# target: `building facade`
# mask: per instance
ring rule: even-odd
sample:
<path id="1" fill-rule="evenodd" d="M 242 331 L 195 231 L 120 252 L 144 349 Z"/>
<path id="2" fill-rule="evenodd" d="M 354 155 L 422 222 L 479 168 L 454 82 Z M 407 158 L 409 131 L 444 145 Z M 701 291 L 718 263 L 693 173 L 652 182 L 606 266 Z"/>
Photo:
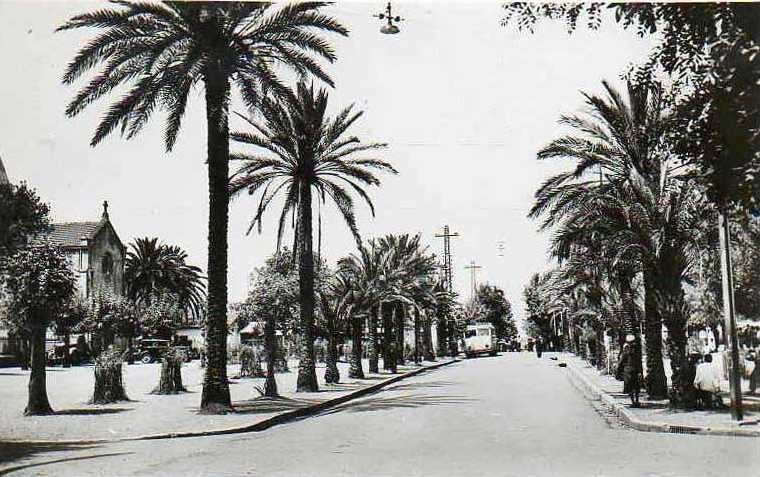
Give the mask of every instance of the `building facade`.
<path id="1" fill-rule="evenodd" d="M 59 247 L 64 251 L 71 266 L 77 276 L 79 292 L 84 296 L 88 296 L 96 290 L 102 290 L 109 291 L 119 296 L 124 295 L 124 271 L 126 255 L 126 248 L 123 244 L 110 221 L 108 211 L 108 203 L 104 202 L 102 215 L 100 221 L 84 222 L 53 223 L 50 231 L 42 238 Z"/>

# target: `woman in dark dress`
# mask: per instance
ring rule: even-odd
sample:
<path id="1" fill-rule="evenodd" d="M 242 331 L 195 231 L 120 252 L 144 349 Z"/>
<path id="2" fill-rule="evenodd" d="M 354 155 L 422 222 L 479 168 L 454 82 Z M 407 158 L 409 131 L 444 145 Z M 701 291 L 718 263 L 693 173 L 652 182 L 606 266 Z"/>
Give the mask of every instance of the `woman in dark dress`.
<path id="1" fill-rule="evenodd" d="M 635 337 L 632 335 L 628 335 L 621 354 L 616 375 L 622 376 L 624 384 L 624 393 L 629 395 L 633 407 L 640 407 L 639 397 L 641 386 L 641 363 L 635 349 Z"/>

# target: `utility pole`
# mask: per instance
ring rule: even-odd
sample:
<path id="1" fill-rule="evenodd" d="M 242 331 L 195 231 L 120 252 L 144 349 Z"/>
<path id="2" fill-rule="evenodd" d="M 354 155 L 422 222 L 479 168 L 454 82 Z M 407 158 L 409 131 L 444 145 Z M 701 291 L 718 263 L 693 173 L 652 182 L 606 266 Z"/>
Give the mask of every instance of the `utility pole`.
<path id="1" fill-rule="evenodd" d="M 734 299 L 734 289 L 732 265 L 730 233 L 727 208 L 723 207 L 719 209 L 719 223 L 721 258 L 722 284 L 725 326 L 725 343 L 730 355 L 729 379 L 731 412 L 734 420 L 741 421 L 743 417 L 743 410 L 741 390 L 741 377 L 739 365 L 738 338 L 736 333 Z"/>
<path id="2" fill-rule="evenodd" d="M 447 289 L 451 294 L 453 291 L 453 285 L 452 281 L 453 277 L 452 272 L 451 246 L 450 239 L 453 237 L 459 237 L 458 232 L 450 233 L 449 225 L 445 225 L 444 230 L 442 234 L 435 234 L 435 238 L 444 238 L 444 262 L 443 266 L 444 278 Z"/>
<path id="3" fill-rule="evenodd" d="M 482 266 L 476 265 L 474 261 L 471 261 L 469 265 L 464 268 L 469 269 L 471 273 L 471 299 L 474 301 L 476 294 L 476 274 L 477 270 L 482 269 Z"/>

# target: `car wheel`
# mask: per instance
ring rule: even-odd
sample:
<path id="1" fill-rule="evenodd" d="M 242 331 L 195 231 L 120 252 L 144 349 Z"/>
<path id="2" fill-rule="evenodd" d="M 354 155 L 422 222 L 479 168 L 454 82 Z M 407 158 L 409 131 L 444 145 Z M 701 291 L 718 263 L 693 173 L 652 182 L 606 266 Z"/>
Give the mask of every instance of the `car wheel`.
<path id="1" fill-rule="evenodd" d="M 153 358 L 150 354 L 146 354 L 141 357 L 140 362 L 143 364 L 149 364 L 153 362 Z"/>

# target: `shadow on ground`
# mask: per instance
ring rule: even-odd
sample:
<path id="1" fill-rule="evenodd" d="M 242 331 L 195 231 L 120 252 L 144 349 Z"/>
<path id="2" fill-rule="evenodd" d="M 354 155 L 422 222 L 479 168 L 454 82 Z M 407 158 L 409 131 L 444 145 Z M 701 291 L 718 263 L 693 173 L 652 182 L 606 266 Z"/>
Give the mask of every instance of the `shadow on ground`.
<path id="1" fill-rule="evenodd" d="M 0 464 L 5 464 L 22 459 L 53 452 L 61 452 L 94 449 L 100 447 L 96 444 L 77 444 L 57 443 L 53 442 L 49 443 L 35 443 L 16 441 L 0 441 Z M 0 468 L 0 475 L 24 468 L 30 467 L 32 465 L 23 465 L 15 467 L 4 467 Z M 61 459 L 63 460 L 51 461 L 54 462 L 70 459 Z"/>
<path id="2" fill-rule="evenodd" d="M 321 413 L 321 415 L 327 415 L 342 412 L 369 412 L 395 409 L 406 408 L 416 408 L 424 406 L 454 404 L 477 402 L 477 399 L 454 395 L 444 395 L 412 394 L 401 396 L 387 396 L 379 395 L 362 400 L 352 401 Z"/>
<path id="3" fill-rule="evenodd" d="M 403 390 L 413 390 L 426 388 L 430 388 L 447 387 L 458 384 L 454 382 L 448 381 L 433 381 L 429 382 L 408 383 L 400 384 L 394 384 L 386 389 L 392 391 Z"/>
<path id="4" fill-rule="evenodd" d="M 44 465 L 57 464 L 64 462 L 69 462 L 81 460 L 97 459 L 103 457 L 111 457 L 119 455 L 125 455 L 134 454 L 134 452 L 111 452 L 103 454 L 98 454 L 86 455 L 75 457 L 67 457 L 63 459 L 55 459 L 42 462 L 36 462 L 32 464 L 25 464 L 8 467 L 0 468 L 0 475 L 6 475 L 17 471 L 34 467 L 40 467 Z M 34 453 L 45 452 L 53 452 L 67 450 L 76 450 L 77 448 L 71 448 L 67 449 L 55 449 L 44 451 L 39 451 Z M 4 444 L 0 444 L 0 450 L 3 449 Z M 2 461 L 0 456 L 0 458 L 0 464 Z"/>
<path id="5" fill-rule="evenodd" d="M 234 403 L 235 413 L 240 414 L 258 414 L 282 412 L 296 409 L 316 404 L 321 400 L 305 399 L 297 399 L 282 397 L 275 398 L 261 397 L 255 399 L 244 401 Z"/>
<path id="6" fill-rule="evenodd" d="M 96 415 L 115 414 L 119 413 L 134 410 L 131 408 L 125 408 L 90 408 L 68 409 L 61 410 L 55 411 L 54 415 L 64 415 L 62 416 L 71 415 Z"/>

